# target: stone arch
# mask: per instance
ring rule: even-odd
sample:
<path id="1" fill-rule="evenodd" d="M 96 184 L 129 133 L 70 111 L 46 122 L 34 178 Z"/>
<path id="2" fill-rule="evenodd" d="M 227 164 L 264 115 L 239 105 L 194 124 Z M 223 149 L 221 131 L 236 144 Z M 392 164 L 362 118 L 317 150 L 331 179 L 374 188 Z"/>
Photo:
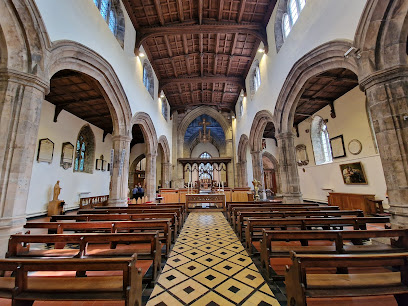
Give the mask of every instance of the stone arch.
<path id="1" fill-rule="evenodd" d="M 270 153 L 266 151 L 265 150 L 262 154 L 262 156 L 267 158 L 273 163 L 276 176 L 277 191 L 277 195 L 281 193 L 280 182 L 280 169 L 278 160 L 275 157 L 275 156 Z"/>
<path id="2" fill-rule="evenodd" d="M 273 119 L 274 119 L 272 114 L 270 111 L 266 110 L 262 110 L 257 113 L 254 118 L 253 121 L 250 132 L 249 140 L 251 151 L 258 151 L 258 152 L 262 150 L 262 141 L 263 135 L 266 125 L 270 122 L 274 123 Z"/>
<path id="3" fill-rule="evenodd" d="M 283 17 L 287 10 L 287 4 L 288 0 L 279 0 L 279 1 L 276 7 L 276 14 L 274 26 L 274 31 L 276 48 L 277 54 L 280 50 L 280 49 L 284 43 L 285 38 L 282 25 L 283 23 Z"/>
<path id="4" fill-rule="evenodd" d="M 180 135 L 184 136 L 188 127 L 193 120 L 198 117 L 204 114 L 208 115 L 214 119 L 220 124 L 223 129 L 226 139 L 232 139 L 232 130 L 229 123 L 224 116 L 213 108 L 206 106 L 195 108 L 195 109 L 191 111 L 184 117 L 179 126 L 178 130 Z"/>
<path id="5" fill-rule="evenodd" d="M 132 192 L 132 190 L 135 184 L 134 179 L 134 174 L 137 166 L 139 162 L 145 158 L 146 158 L 145 154 L 142 154 L 140 155 L 134 159 L 129 168 L 128 184 L 130 192 L 131 194 Z M 129 196 L 131 197 L 132 195 L 130 194 Z"/>
<path id="6" fill-rule="evenodd" d="M 125 92 L 112 66 L 107 61 L 94 51 L 78 43 L 70 41 L 59 41 L 52 47 L 49 65 L 49 77 L 53 76 L 56 72 L 67 69 L 77 71 L 89 75 L 99 82 L 106 95 L 105 99 L 107 102 L 112 118 L 114 136 L 130 136 L 131 124 L 131 108 Z"/>
<path id="7" fill-rule="evenodd" d="M 359 76 L 362 84 L 366 78 L 376 71 L 394 67 L 404 66 L 408 65 L 407 50 L 408 24 L 408 2 L 403 0 L 373 0 L 367 2 L 355 35 L 354 44 L 358 48 L 361 55 L 360 64 L 360 72 Z"/>
<path id="8" fill-rule="evenodd" d="M 133 116 L 132 121 L 132 126 L 136 124 L 140 125 L 146 144 L 146 186 L 145 195 L 147 195 L 149 200 L 151 201 L 155 199 L 156 185 L 156 162 L 158 145 L 158 141 L 157 137 L 156 130 L 150 116 L 146 113 L 142 112 L 138 112 Z"/>
<path id="9" fill-rule="evenodd" d="M 51 44 L 48 34 L 37 7 L 33 0 L 17 0 L 15 1 L 1 1 L 0 8 L 1 15 L 0 22 L 0 44 L 6 46 L 1 48 L 1 64 L 4 65 L 7 63 L 7 68 L 23 73 L 27 73 L 40 78 L 46 83 L 45 73 L 47 64 L 47 57 Z"/>
<path id="10" fill-rule="evenodd" d="M 351 48 L 352 44 L 348 41 L 336 40 L 324 44 L 311 51 L 295 63 L 288 75 L 285 82 L 282 87 L 275 106 L 274 119 L 275 127 L 278 134 L 285 133 L 292 133 L 295 110 L 302 92 L 303 87 L 310 78 L 331 69 L 340 68 L 346 68 L 357 74 L 357 63 L 355 57 L 344 58 L 345 52 Z"/>
<path id="11" fill-rule="evenodd" d="M 170 161 L 170 147 L 166 136 L 162 135 L 159 138 L 158 143 L 161 148 L 162 148 L 163 152 L 162 173 L 162 187 L 165 188 L 169 188 L 170 180 L 171 180 Z"/>
<path id="12" fill-rule="evenodd" d="M 242 134 L 239 141 L 237 153 L 238 157 L 237 169 L 238 175 L 238 186 L 241 187 L 247 187 L 248 183 L 247 162 L 247 152 L 249 144 L 249 140 L 247 135 L 246 134 Z"/>

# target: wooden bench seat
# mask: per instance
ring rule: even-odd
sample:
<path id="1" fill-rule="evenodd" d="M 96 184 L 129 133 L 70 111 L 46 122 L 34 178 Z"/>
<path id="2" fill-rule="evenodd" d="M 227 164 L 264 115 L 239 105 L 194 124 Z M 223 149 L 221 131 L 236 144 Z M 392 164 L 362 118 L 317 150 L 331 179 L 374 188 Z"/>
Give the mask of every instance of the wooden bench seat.
<path id="1" fill-rule="evenodd" d="M 4 259 L 0 260 L 0 270 L 13 272 L 13 277 L 4 277 L 0 278 L 0 297 L 5 298 L 12 299 L 12 304 L 17 306 L 24 305 L 31 305 L 37 300 L 64 300 L 68 301 L 83 300 L 95 300 L 99 301 L 124 300 L 126 305 L 132 306 L 141 305 L 142 283 L 141 270 L 136 267 L 136 255 L 131 257 L 119 258 L 87 259 L 56 259 L 52 260 L 38 259 Z M 75 272 L 92 271 L 100 271 L 107 272 L 107 275 L 101 276 L 92 276 L 90 273 L 87 277 L 65 276 L 58 276 L 56 273 L 54 277 L 42 276 L 37 276 L 31 272 L 37 271 L 71 271 Z M 114 271 L 121 271 L 121 275 L 109 275 Z"/>
<path id="2" fill-rule="evenodd" d="M 159 239 L 165 246 L 164 255 L 168 256 L 171 244 L 171 231 L 169 219 L 163 219 L 161 220 L 158 219 L 154 220 L 126 221 L 109 221 L 81 222 L 28 222 L 23 228 L 33 229 L 36 228 L 48 229 L 49 233 L 62 234 L 67 231 L 83 231 L 91 233 L 94 232 L 108 232 L 113 233 L 141 231 L 159 231 Z M 62 241 L 58 248 L 62 248 L 64 244 Z"/>
<path id="3" fill-rule="evenodd" d="M 300 306 L 307 305 L 307 298 L 347 297 L 362 296 L 394 295 L 398 305 L 408 305 L 408 280 L 407 271 L 408 253 L 365 255 L 303 255 L 292 252 L 291 257 L 292 263 L 291 267 L 287 269 L 285 276 L 286 288 L 289 305 L 293 305 Z M 361 270 L 367 269 L 366 273 L 349 273 L 337 274 L 329 273 L 325 270 L 327 267 L 336 268 L 353 267 L 357 267 Z M 385 268 L 383 273 L 375 272 L 370 272 L 370 269 L 379 267 Z M 308 273 L 312 268 L 319 268 L 321 273 Z"/>
<path id="4" fill-rule="evenodd" d="M 17 235 L 11 235 L 8 246 L 7 258 L 76 258 L 103 257 L 121 257 L 130 256 L 134 254 L 138 255 L 137 267 L 142 269 L 143 275 L 145 281 L 155 281 L 161 270 L 161 245 L 159 239 L 158 232 L 143 232 L 145 233 L 95 234 L 73 234 L 45 235 Z M 76 249 L 57 249 L 55 247 L 62 242 L 77 245 Z M 40 248 L 46 245 L 50 245 L 52 243 L 54 248 Z M 37 248 L 32 247 L 33 244 L 40 244 Z M 149 268 L 151 271 L 148 275 Z"/>
<path id="5" fill-rule="evenodd" d="M 348 210 L 346 211 L 341 210 L 337 211 L 297 211 L 287 212 L 289 211 L 279 212 L 243 212 L 241 211 L 237 213 L 236 230 L 241 240 L 246 226 L 246 222 L 248 218 L 276 218 L 299 217 L 322 217 L 326 218 L 331 217 L 344 217 L 348 216 L 357 217 L 364 217 L 363 211 L 359 210 Z"/>
<path id="6" fill-rule="evenodd" d="M 276 258 L 288 258 L 290 255 L 290 251 L 294 251 L 299 254 L 332 254 L 387 253 L 395 253 L 408 251 L 408 230 L 399 230 L 386 229 L 382 230 L 335 231 L 318 230 L 294 231 L 272 231 L 264 230 L 262 240 L 260 244 L 261 264 L 269 278 L 272 274 L 272 269 L 282 271 L 281 267 L 277 268 Z M 373 238 L 384 238 L 389 239 L 389 244 L 384 244 L 380 243 L 374 244 L 363 243 Z M 277 273 L 274 278 L 277 279 L 280 275 Z M 289 261 L 282 261 L 286 266 Z"/>
<path id="7" fill-rule="evenodd" d="M 308 211 L 339 211 L 339 210 L 338 206 L 325 206 L 324 208 L 319 206 L 309 206 L 305 207 L 301 206 L 300 206 L 295 207 L 242 207 L 236 207 L 232 209 L 231 215 L 231 219 L 233 228 L 236 228 L 237 218 L 238 213 L 243 212 L 285 212 Z"/>
<path id="8" fill-rule="evenodd" d="M 262 218 L 258 219 L 254 218 L 249 218 L 247 221 L 247 225 L 245 229 L 245 245 L 248 252 L 252 255 L 252 241 L 263 239 L 263 229 L 278 229 L 307 230 L 313 228 L 320 227 L 323 229 L 336 229 L 344 227 L 351 227 L 355 230 L 363 229 L 364 231 L 367 227 L 367 223 L 381 223 L 388 224 L 390 221 L 389 217 L 351 217 L 317 218 L 302 218 L 274 218 L 270 219 Z"/>
<path id="9" fill-rule="evenodd" d="M 174 243 L 178 235 L 178 233 L 181 230 L 176 213 L 145 213 L 143 214 L 92 214 L 70 215 L 54 215 L 50 217 L 50 222 L 65 221 L 89 222 L 92 221 L 130 221 L 147 220 L 166 219 L 170 219 L 173 234 L 172 239 Z"/>

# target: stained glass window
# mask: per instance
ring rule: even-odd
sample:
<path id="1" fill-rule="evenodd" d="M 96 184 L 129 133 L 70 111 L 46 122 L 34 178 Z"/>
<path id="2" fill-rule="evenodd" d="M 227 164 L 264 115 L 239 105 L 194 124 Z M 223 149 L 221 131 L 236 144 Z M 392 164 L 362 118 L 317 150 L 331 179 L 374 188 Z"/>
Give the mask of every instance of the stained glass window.
<path id="1" fill-rule="evenodd" d="M 202 159 L 210 159 L 212 156 L 207 152 L 205 152 L 201 154 L 199 158 Z"/>

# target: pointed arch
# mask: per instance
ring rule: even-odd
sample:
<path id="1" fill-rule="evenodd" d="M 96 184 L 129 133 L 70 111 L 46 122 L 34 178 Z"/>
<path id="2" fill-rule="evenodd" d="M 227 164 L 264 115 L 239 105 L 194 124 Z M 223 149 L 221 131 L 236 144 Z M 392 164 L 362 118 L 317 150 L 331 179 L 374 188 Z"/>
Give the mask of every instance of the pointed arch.
<path id="1" fill-rule="evenodd" d="M 75 144 L 75 154 L 73 171 L 76 172 L 93 173 L 94 162 L 95 158 L 95 136 L 89 124 L 85 124 L 80 130 L 78 134 L 76 143 Z"/>
<path id="2" fill-rule="evenodd" d="M 311 51 L 295 63 L 288 75 L 278 97 L 274 113 L 274 119 L 275 127 L 278 133 L 292 133 L 295 111 L 305 83 L 312 77 L 331 69 L 340 68 L 346 68 L 357 74 L 357 63 L 354 57 L 345 58 L 344 55 L 352 46 L 350 41 L 336 40 L 324 44 Z"/>
<path id="3" fill-rule="evenodd" d="M 164 161 L 165 163 L 169 163 L 170 161 L 170 147 L 166 136 L 162 135 L 159 137 L 158 144 L 162 147 L 164 154 Z"/>
<path id="4" fill-rule="evenodd" d="M 238 185 L 241 187 L 247 187 L 248 183 L 248 179 L 247 160 L 247 153 L 249 142 L 248 136 L 246 134 L 242 134 L 239 141 L 238 146 L 237 154 L 238 156 L 237 170 L 238 174 Z"/>
<path id="5" fill-rule="evenodd" d="M 258 152 L 262 150 L 262 140 L 266 125 L 270 122 L 274 123 L 273 120 L 273 116 L 271 112 L 267 110 L 262 110 L 257 113 L 254 118 L 253 121 L 250 132 L 249 140 L 251 151 L 256 152 Z"/>
<path id="6" fill-rule="evenodd" d="M 399 69 L 403 66 L 408 66 L 407 48 L 408 32 L 408 2 L 401 0 L 371 0 L 367 2 L 355 35 L 354 43 L 356 48 L 360 49 L 361 57 L 360 61 L 361 65 L 360 77 L 361 83 L 373 73 L 376 71 L 394 67 Z"/>
<path id="7" fill-rule="evenodd" d="M 106 95 L 105 99 L 108 105 L 112 119 L 114 135 L 130 136 L 131 124 L 131 108 L 125 92 L 118 77 L 115 72 L 112 66 L 103 58 L 99 54 L 85 46 L 72 41 L 59 41 L 52 47 L 49 66 L 49 77 L 53 76 L 56 72 L 67 69 L 81 72 L 90 76 L 99 82 Z"/>
<path id="8" fill-rule="evenodd" d="M 271 161 L 274 167 L 276 177 L 277 193 L 277 194 L 281 194 L 280 177 L 280 168 L 278 160 L 275 158 L 276 157 L 269 152 L 265 151 L 262 153 L 262 157 L 265 157 Z"/>
<path id="9" fill-rule="evenodd" d="M 146 113 L 142 112 L 138 112 L 133 116 L 132 121 L 132 127 L 135 123 L 136 124 L 140 125 L 144 138 L 145 142 L 146 142 L 147 154 L 151 154 L 156 155 L 157 153 L 158 143 L 156 130 L 154 126 L 153 122 L 150 116 Z"/>

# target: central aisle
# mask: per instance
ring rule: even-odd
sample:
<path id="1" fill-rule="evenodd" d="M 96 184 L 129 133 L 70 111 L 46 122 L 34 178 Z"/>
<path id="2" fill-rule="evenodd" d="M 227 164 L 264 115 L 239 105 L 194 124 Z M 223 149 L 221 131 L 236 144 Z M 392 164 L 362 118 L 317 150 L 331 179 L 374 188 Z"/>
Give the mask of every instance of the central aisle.
<path id="1" fill-rule="evenodd" d="M 154 289 L 147 305 L 173 306 L 178 305 L 209 305 L 213 306 L 220 305 L 224 306 L 231 305 L 280 305 L 249 256 L 248 255 L 222 213 L 216 212 L 199 213 L 190 213 L 190 214 L 175 245 Z"/>

